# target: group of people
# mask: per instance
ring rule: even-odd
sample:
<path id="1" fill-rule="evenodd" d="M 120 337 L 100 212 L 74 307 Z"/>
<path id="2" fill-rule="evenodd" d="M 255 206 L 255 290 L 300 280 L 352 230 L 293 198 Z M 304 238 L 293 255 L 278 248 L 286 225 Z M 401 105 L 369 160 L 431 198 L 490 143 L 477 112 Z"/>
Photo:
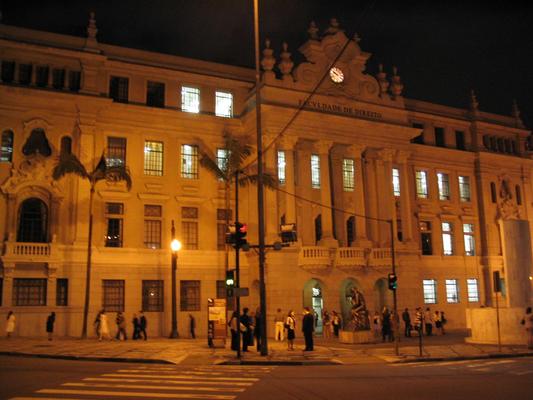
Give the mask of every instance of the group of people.
<path id="1" fill-rule="evenodd" d="M 101 309 L 97 315 L 94 322 L 94 326 L 95 332 L 99 340 L 106 339 L 111 339 L 109 326 L 108 317 L 104 309 Z M 146 331 L 147 325 L 147 320 L 142 310 L 138 314 L 133 314 L 132 322 L 133 328 L 133 333 L 132 340 L 142 339 L 147 340 L 147 335 Z M 116 340 L 127 340 L 126 325 L 126 318 L 122 312 L 117 312 L 115 320 L 117 331 L 115 337 Z"/>

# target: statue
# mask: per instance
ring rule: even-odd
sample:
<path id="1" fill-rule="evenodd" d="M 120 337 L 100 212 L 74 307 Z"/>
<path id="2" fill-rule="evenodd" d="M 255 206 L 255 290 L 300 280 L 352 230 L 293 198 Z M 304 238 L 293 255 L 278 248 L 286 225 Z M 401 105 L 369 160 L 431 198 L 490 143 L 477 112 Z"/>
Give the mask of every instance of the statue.
<path id="1" fill-rule="evenodd" d="M 351 309 L 351 318 L 347 325 L 349 330 L 357 331 L 370 329 L 370 325 L 369 321 L 368 312 L 363 294 L 355 287 L 351 287 L 349 291 L 350 295 Z"/>

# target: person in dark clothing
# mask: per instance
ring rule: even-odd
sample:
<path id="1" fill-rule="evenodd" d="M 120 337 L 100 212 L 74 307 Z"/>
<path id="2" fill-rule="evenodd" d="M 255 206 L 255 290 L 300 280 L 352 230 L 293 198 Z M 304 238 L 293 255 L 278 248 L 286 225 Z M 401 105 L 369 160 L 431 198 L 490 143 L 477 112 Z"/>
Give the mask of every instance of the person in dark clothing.
<path id="1" fill-rule="evenodd" d="M 310 311 L 309 307 L 305 307 L 304 312 L 302 323 L 302 331 L 304 335 L 305 343 L 305 347 L 304 351 L 313 351 L 313 344 L 314 320 L 314 316 Z"/>
<path id="2" fill-rule="evenodd" d="M 53 336 L 55 320 L 55 312 L 53 312 L 47 317 L 46 326 L 46 331 L 48 334 L 48 340 L 51 341 Z"/>
<path id="3" fill-rule="evenodd" d="M 146 330 L 147 324 L 147 320 L 143 313 L 143 311 L 140 311 L 139 318 L 139 339 L 140 337 L 141 332 L 145 341 L 146 339 L 147 341 L 147 335 Z"/>
<path id="4" fill-rule="evenodd" d="M 391 322 L 391 316 L 389 311 L 387 307 L 383 307 L 382 318 L 382 341 L 384 342 L 388 340 L 392 341 Z"/>
<path id="5" fill-rule="evenodd" d="M 261 322 L 262 324 L 260 308 L 258 308 L 255 315 L 255 321 L 254 334 L 256 341 L 256 350 L 260 352 L 261 346 Z"/>
<path id="6" fill-rule="evenodd" d="M 249 309 L 246 307 L 243 309 L 243 313 L 240 318 L 240 322 L 244 325 L 245 329 L 242 333 L 242 350 L 243 352 L 247 352 L 251 336 L 251 319 L 249 315 L 248 314 Z"/>
<path id="7" fill-rule="evenodd" d="M 410 315 L 407 307 L 404 311 L 402 314 L 402 320 L 404 321 L 405 327 L 405 337 L 411 337 L 411 327 L 412 329 Z"/>
<path id="8" fill-rule="evenodd" d="M 237 312 L 238 311 L 234 311 L 230 320 L 228 324 L 230 328 L 231 334 L 231 350 L 236 351 L 238 351 L 239 331 L 240 325 L 239 316 Z"/>
<path id="9" fill-rule="evenodd" d="M 189 314 L 189 325 L 191 338 L 194 339 L 196 338 L 195 333 L 196 322 L 194 316 L 191 314 Z"/>
<path id="10" fill-rule="evenodd" d="M 124 340 L 127 340 L 126 329 L 126 321 L 124 316 L 122 312 L 117 312 L 116 318 L 117 332 L 116 336 L 116 340 L 120 340 L 122 336 Z"/>
<path id="11" fill-rule="evenodd" d="M 133 314 L 132 325 L 133 323 L 133 334 L 132 339 L 135 340 L 140 339 L 140 322 L 138 316 L 135 314 Z"/>

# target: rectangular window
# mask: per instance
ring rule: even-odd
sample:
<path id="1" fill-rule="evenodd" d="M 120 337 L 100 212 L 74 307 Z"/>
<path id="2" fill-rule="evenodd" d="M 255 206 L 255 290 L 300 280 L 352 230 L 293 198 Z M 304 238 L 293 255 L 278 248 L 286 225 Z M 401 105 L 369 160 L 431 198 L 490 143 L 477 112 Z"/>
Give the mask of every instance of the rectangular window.
<path id="1" fill-rule="evenodd" d="M 457 131 L 455 132 L 456 142 L 456 148 L 460 150 L 464 150 L 466 149 L 465 144 L 465 133 L 462 131 Z"/>
<path id="2" fill-rule="evenodd" d="M 57 279 L 56 284 L 56 306 L 68 306 L 68 279 L 62 278 L 61 279 Z"/>
<path id="3" fill-rule="evenodd" d="M 286 181 L 286 164 L 285 151 L 279 150 L 278 150 L 277 154 L 278 180 L 281 185 L 284 185 Z"/>
<path id="4" fill-rule="evenodd" d="M 412 143 L 420 144 L 424 144 L 424 142 L 423 131 L 421 134 L 412 139 L 411 140 Z M 424 125 L 419 123 L 413 123 L 412 126 L 413 128 L 420 129 L 424 130 Z"/>
<path id="5" fill-rule="evenodd" d="M 32 72 L 32 65 L 30 64 L 19 64 L 19 73 L 18 82 L 22 85 L 29 85 L 31 84 Z"/>
<path id="6" fill-rule="evenodd" d="M 161 249 L 161 231 L 162 223 L 161 219 L 162 215 L 162 207 L 159 205 L 144 205 L 144 247 L 152 249 Z"/>
<path id="7" fill-rule="evenodd" d="M 48 86 L 49 68 L 48 66 L 37 66 L 36 71 L 36 86 L 40 87 L 44 87 Z"/>
<path id="8" fill-rule="evenodd" d="M 444 128 L 439 127 L 435 127 L 434 129 L 435 137 L 435 142 L 436 146 L 441 147 L 445 147 L 445 132 Z"/>
<path id="9" fill-rule="evenodd" d="M 80 90 L 81 84 L 81 72 L 79 71 L 69 71 L 69 90 L 73 92 L 77 92 Z M 127 102 L 127 97 L 126 100 Z"/>
<path id="10" fill-rule="evenodd" d="M 124 312 L 125 287 L 125 280 L 102 280 L 103 296 L 102 302 L 102 306 L 106 312 Z"/>
<path id="11" fill-rule="evenodd" d="M 311 178 L 312 188 L 315 189 L 320 189 L 320 159 L 319 155 L 313 154 L 311 156 Z"/>
<path id="12" fill-rule="evenodd" d="M 226 284 L 224 280 L 217 280 L 216 283 L 216 297 L 217 299 L 226 298 Z"/>
<path id="13" fill-rule="evenodd" d="M 231 210 L 221 209 L 217 209 L 217 250 L 224 250 L 226 243 L 226 236 L 227 228 L 226 221 L 231 221 Z"/>
<path id="14" fill-rule="evenodd" d="M 14 135 L 11 130 L 6 130 L 2 132 L 1 139 L 0 158 L 0 162 L 7 162 L 12 163 L 13 147 L 13 141 Z"/>
<path id="15" fill-rule="evenodd" d="M 452 255 L 454 254 L 453 235 L 453 224 L 449 222 L 442 222 L 442 235 L 443 255 L 446 255 L 444 256 Z"/>
<path id="16" fill-rule="evenodd" d="M 12 304 L 15 306 L 46 306 L 47 294 L 47 279 L 38 279 L 14 278 L 13 283 Z"/>
<path id="17" fill-rule="evenodd" d="M 10 83 L 14 81 L 15 67 L 15 62 L 7 61 L 2 61 L 1 68 L 1 78 L 2 82 L 6 83 Z"/>
<path id="18" fill-rule="evenodd" d="M 431 222 L 427 221 L 420 221 L 419 224 L 421 239 L 422 255 L 433 255 L 432 244 L 432 235 Z"/>
<path id="19" fill-rule="evenodd" d="M 181 177 L 189 179 L 198 179 L 198 147 L 195 145 L 185 145 L 187 144 L 181 146 L 181 167 Z"/>
<path id="20" fill-rule="evenodd" d="M 436 280 L 430 279 L 427 279 L 423 280 L 423 289 L 424 303 L 427 304 L 436 304 L 437 302 L 437 284 Z"/>
<path id="21" fill-rule="evenodd" d="M 195 113 L 199 113 L 200 95 L 200 91 L 198 88 L 186 87 L 182 87 L 181 95 L 182 101 L 182 111 L 187 112 Z"/>
<path id="22" fill-rule="evenodd" d="M 105 208 L 106 217 L 107 225 L 107 234 L 105 238 L 105 247 L 122 247 L 123 218 L 123 203 L 106 203 Z"/>
<path id="23" fill-rule="evenodd" d="M 458 286 L 458 281 L 455 279 L 446 279 L 445 281 L 447 302 L 450 303 L 458 303 L 459 301 Z"/>
<path id="24" fill-rule="evenodd" d="M 164 147 L 163 142 L 155 141 L 145 141 L 144 152 L 144 174 L 154 176 L 163 176 L 163 153 Z"/>
<path id="25" fill-rule="evenodd" d="M 66 73 L 65 69 L 53 69 L 52 76 L 52 85 L 54 89 L 60 90 L 64 88 L 65 86 L 65 77 Z"/>
<path id="26" fill-rule="evenodd" d="M 165 108 L 165 85 L 164 83 L 148 81 L 147 85 L 146 102 L 147 105 L 152 107 Z"/>
<path id="27" fill-rule="evenodd" d="M 113 99 L 116 102 L 127 103 L 128 101 L 129 83 L 129 79 L 124 77 L 116 77 L 112 76 L 110 79 L 109 93 L 109 97 Z"/>
<path id="28" fill-rule="evenodd" d="M 343 190 L 347 192 L 354 191 L 355 185 L 355 163 L 353 159 L 349 159 L 343 158 Z"/>
<path id="29" fill-rule="evenodd" d="M 200 311 L 200 280 L 180 280 L 180 311 Z"/>
<path id="30" fill-rule="evenodd" d="M 216 91 L 215 96 L 216 103 L 215 106 L 215 115 L 220 117 L 233 118 L 233 97 L 232 93 L 219 91 Z"/>
<path id="31" fill-rule="evenodd" d="M 428 191 L 427 172 L 422 170 L 418 170 L 415 172 L 416 178 L 416 193 L 418 198 L 428 199 Z"/>
<path id="32" fill-rule="evenodd" d="M 198 250 L 198 208 L 192 207 L 182 207 L 181 211 L 182 221 L 182 231 L 181 231 L 183 242 L 184 249 L 191 250 Z"/>
<path id="33" fill-rule="evenodd" d="M 438 186 L 439 194 L 439 200 L 449 200 L 450 198 L 449 183 L 449 178 L 448 174 L 444 173 L 437 173 Z"/>
<path id="34" fill-rule="evenodd" d="M 475 245 L 474 226 L 473 224 L 465 223 L 467 224 L 463 224 L 464 243 L 465 249 L 465 255 L 468 256 L 474 256 L 475 254 Z"/>
<path id="35" fill-rule="evenodd" d="M 216 157 L 217 165 L 221 172 L 225 175 L 227 171 L 227 165 L 229 157 L 229 154 L 227 149 L 219 149 L 221 148 L 217 149 L 217 155 Z M 218 179 L 222 180 L 222 177 Z"/>
<path id="36" fill-rule="evenodd" d="M 163 280 L 142 280 L 142 310 L 152 312 L 160 312 L 164 311 L 164 294 L 163 290 L 164 290 Z"/>
<path id="37" fill-rule="evenodd" d="M 460 201 L 463 202 L 470 202 L 471 200 L 470 185 L 470 181 L 469 176 L 460 176 L 458 177 L 459 185 L 459 189 Z"/>
<path id="38" fill-rule="evenodd" d="M 126 151 L 127 139 L 119 137 L 107 137 L 107 153 L 106 162 L 108 167 L 122 167 L 126 165 Z"/>
<path id="39" fill-rule="evenodd" d="M 400 178 L 399 169 L 395 168 L 393 168 L 392 171 L 392 180 L 393 192 L 394 196 L 399 197 L 400 195 Z"/>
<path id="40" fill-rule="evenodd" d="M 473 278 L 469 278 L 471 279 L 467 279 L 467 288 L 468 302 L 479 302 L 478 280 Z"/>

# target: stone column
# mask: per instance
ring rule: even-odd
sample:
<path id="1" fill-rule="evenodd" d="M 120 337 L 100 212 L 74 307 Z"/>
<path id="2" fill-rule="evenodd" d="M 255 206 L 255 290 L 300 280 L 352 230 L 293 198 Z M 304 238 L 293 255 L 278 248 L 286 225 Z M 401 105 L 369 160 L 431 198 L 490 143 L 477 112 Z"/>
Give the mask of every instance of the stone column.
<path id="1" fill-rule="evenodd" d="M 331 192 L 329 164 L 329 152 L 333 143 L 332 141 L 321 140 L 313 144 L 320 157 L 320 201 L 323 206 L 321 211 L 322 229 L 322 237 L 320 241 L 320 246 L 334 247 L 338 247 L 338 242 L 333 236 L 333 224 L 331 204 Z"/>
<path id="2" fill-rule="evenodd" d="M 377 200 L 378 212 L 378 217 L 381 221 L 378 222 L 379 230 L 378 229 L 379 235 L 378 241 L 380 247 L 386 247 L 390 246 L 390 225 L 386 221 L 392 220 L 393 216 L 393 210 L 394 200 L 392 186 L 392 158 L 395 151 L 391 149 L 383 149 L 378 152 L 378 158 L 376 161 Z"/>
<path id="3" fill-rule="evenodd" d="M 405 151 L 397 151 L 396 160 L 399 165 L 400 175 L 400 188 L 401 192 L 400 197 L 400 210 L 402 225 L 402 232 L 403 238 L 402 242 L 407 243 L 413 242 L 413 237 L 411 207 L 411 192 L 409 174 L 409 168 L 407 162 L 410 153 Z"/>
<path id="4" fill-rule="evenodd" d="M 279 144 L 279 148 L 285 152 L 285 160 L 286 164 L 285 175 L 285 183 L 282 188 L 288 193 L 282 193 L 285 200 L 285 219 L 286 223 L 296 223 L 296 198 L 289 194 L 295 194 L 295 176 L 294 153 L 294 148 L 298 140 L 298 137 L 291 137 L 283 136 Z"/>
<path id="5" fill-rule="evenodd" d="M 264 189 L 264 199 L 265 205 L 264 209 L 265 215 L 265 238 L 266 244 L 271 244 L 279 240 L 278 232 L 279 220 L 279 212 L 278 208 L 277 195 L 275 191 L 266 187 Z M 277 179 L 277 155 L 276 146 L 272 145 L 264 154 L 264 171 Z M 274 135 L 267 134 L 263 136 L 263 145 L 265 149 L 275 138 Z"/>
<path id="6" fill-rule="evenodd" d="M 356 223 L 356 233 L 355 242 L 348 244 L 349 246 L 364 247 L 371 247 L 370 241 L 368 240 L 366 227 L 367 221 L 366 217 L 365 196 L 365 190 L 363 176 L 362 153 L 364 150 L 364 146 L 360 145 L 353 145 L 348 148 L 351 155 L 354 159 L 355 175 L 355 188 L 354 193 L 355 205 L 353 211 L 356 215 L 355 219 Z"/>
<path id="7" fill-rule="evenodd" d="M 56 307 L 56 299 L 57 277 L 57 269 L 58 265 L 54 263 L 48 263 L 47 268 L 48 277 L 47 280 L 47 294 L 46 305 L 49 307 Z"/>
<path id="8" fill-rule="evenodd" d="M 7 214 L 7 229 L 8 237 L 16 237 L 17 231 L 17 216 L 18 214 L 16 208 L 16 195 L 10 192 L 7 197 L 7 210 L 6 216 Z"/>

